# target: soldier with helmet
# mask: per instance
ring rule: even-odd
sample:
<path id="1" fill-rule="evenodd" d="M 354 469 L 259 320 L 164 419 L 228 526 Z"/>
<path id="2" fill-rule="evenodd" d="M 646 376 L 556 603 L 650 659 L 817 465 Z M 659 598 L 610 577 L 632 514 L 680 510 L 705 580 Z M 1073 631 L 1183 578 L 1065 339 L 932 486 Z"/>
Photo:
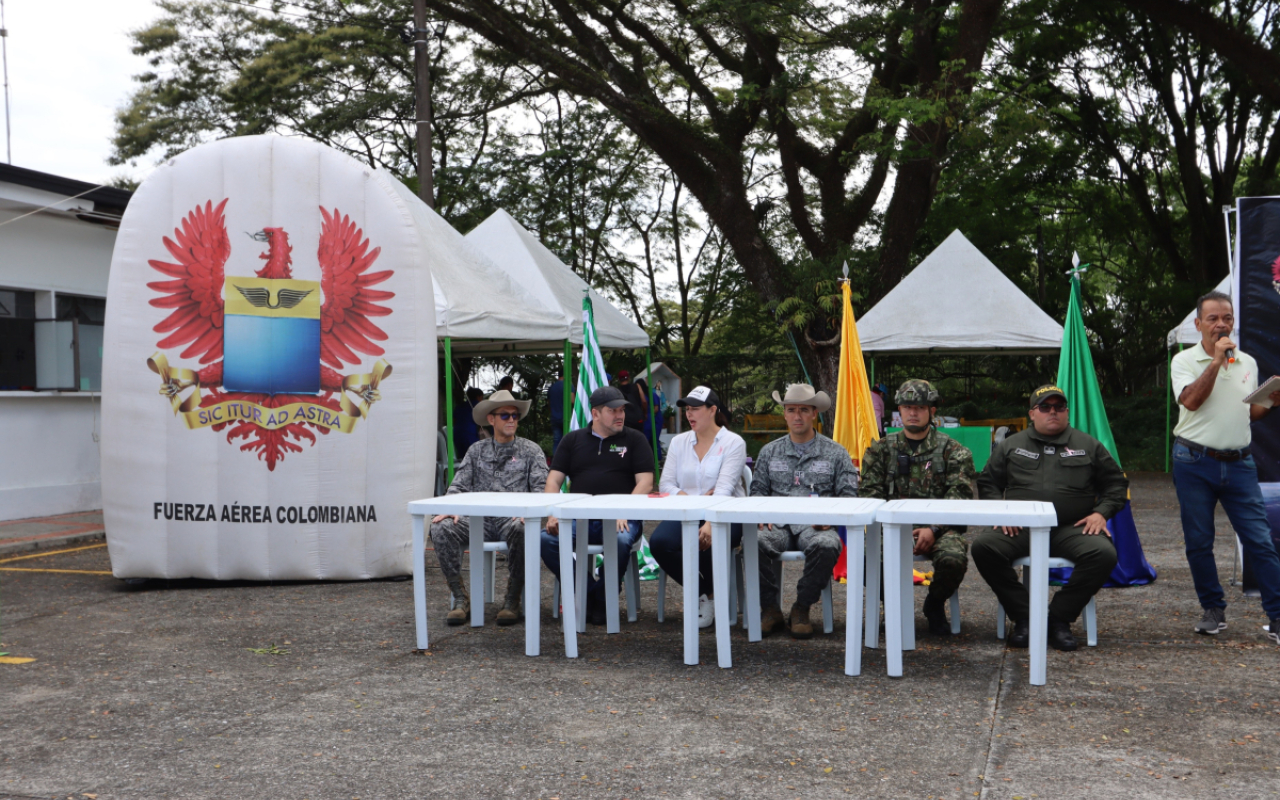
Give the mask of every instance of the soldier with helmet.
<path id="1" fill-rule="evenodd" d="M 894 396 L 904 428 L 873 443 L 863 454 L 860 496 L 886 500 L 903 499 L 972 499 L 976 474 L 972 451 L 933 426 L 940 395 L 928 381 L 915 379 L 904 382 Z M 961 584 L 967 571 L 968 557 L 963 526 L 913 526 L 914 554 L 930 556 L 935 571 L 923 606 L 931 634 L 939 636 L 951 635 L 944 605 Z"/>

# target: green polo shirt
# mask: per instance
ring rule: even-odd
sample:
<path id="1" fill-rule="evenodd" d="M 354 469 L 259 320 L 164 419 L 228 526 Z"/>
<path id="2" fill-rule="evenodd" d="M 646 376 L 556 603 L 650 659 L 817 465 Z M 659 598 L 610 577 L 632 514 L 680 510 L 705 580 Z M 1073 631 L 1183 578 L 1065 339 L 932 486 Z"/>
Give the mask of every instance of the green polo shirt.
<path id="1" fill-rule="evenodd" d="M 1179 420 L 1173 431 L 1175 435 L 1215 450 L 1232 450 L 1247 447 L 1251 442 L 1250 405 L 1243 400 L 1258 388 L 1258 366 L 1253 358 L 1237 349 L 1234 364 L 1225 364 L 1219 369 L 1217 379 L 1211 392 L 1199 409 L 1192 411 L 1179 403 Z M 1212 357 L 1204 348 L 1202 342 L 1173 356 L 1171 368 L 1171 383 L 1175 398 L 1180 398 L 1182 391 L 1201 376 L 1212 362 Z"/>

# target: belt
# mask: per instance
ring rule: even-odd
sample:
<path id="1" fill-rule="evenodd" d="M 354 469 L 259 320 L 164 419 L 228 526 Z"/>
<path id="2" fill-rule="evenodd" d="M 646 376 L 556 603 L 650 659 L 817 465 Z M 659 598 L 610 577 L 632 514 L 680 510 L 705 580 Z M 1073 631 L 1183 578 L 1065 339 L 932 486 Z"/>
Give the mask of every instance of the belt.
<path id="1" fill-rule="evenodd" d="M 1192 453 L 1201 454 L 1220 461 L 1229 462 L 1238 461 L 1250 456 L 1250 447 L 1232 450 L 1217 450 L 1203 446 L 1182 437 L 1175 437 L 1175 443 L 1180 444 L 1188 448 Z"/>

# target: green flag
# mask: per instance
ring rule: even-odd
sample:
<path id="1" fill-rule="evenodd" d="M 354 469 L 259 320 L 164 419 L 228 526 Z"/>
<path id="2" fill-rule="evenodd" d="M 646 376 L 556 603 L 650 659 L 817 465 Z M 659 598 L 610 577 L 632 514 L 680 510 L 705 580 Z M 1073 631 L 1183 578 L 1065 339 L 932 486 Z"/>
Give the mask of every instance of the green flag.
<path id="1" fill-rule="evenodd" d="M 593 308 L 589 296 L 583 295 L 583 347 L 579 369 L 578 382 L 572 414 L 570 428 L 574 430 L 590 426 L 591 422 L 590 405 L 589 399 L 592 392 L 607 385 L 602 356 L 594 324 Z"/>
<path id="2" fill-rule="evenodd" d="M 1115 442 L 1105 409 L 1083 321 L 1081 306 L 1080 274 L 1088 265 L 1078 265 L 1078 256 L 1073 258 L 1076 268 L 1072 273 L 1071 294 L 1064 329 L 1057 384 L 1067 396 L 1069 407 L 1069 424 L 1099 440 L 1120 464 Z"/>

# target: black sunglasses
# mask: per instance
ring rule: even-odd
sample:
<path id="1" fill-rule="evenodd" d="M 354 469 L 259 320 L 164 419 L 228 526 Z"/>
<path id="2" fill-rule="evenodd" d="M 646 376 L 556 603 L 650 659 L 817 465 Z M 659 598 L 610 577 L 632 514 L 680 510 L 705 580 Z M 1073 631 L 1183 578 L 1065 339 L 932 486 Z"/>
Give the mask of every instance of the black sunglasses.
<path id="1" fill-rule="evenodd" d="M 495 415 L 504 421 L 515 420 L 519 420 L 521 415 L 517 412 L 497 412 Z"/>
<path id="2" fill-rule="evenodd" d="M 1068 407 L 1066 404 L 1050 403 L 1039 403 L 1036 407 L 1041 413 L 1050 413 L 1054 412 L 1063 413 L 1067 411 Z"/>

